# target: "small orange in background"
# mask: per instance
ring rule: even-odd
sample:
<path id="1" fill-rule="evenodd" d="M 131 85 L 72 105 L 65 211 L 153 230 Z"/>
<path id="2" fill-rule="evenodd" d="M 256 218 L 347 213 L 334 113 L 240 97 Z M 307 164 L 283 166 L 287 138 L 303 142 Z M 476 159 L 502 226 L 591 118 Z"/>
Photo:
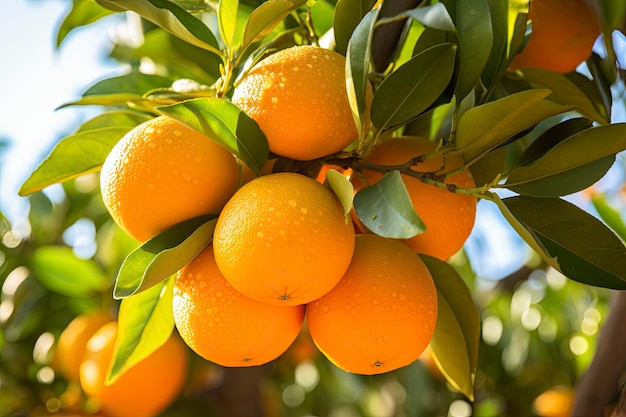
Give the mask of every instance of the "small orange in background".
<path id="1" fill-rule="evenodd" d="M 438 310 L 437 292 L 431 274 L 421 259 L 407 247 L 398 241 L 371 234 L 357 235 L 353 260 L 341 281 L 327 294 L 307 306 L 307 320 L 310 334 L 318 348 L 333 364 L 346 371 L 359 374 L 376 374 L 388 372 L 408 365 L 417 360 L 429 343 L 434 332 Z"/>
<path id="2" fill-rule="evenodd" d="M 275 154 L 297 160 L 311 160 L 336 153 L 342 150 L 359 136 L 348 99 L 345 74 L 345 56 L 331 50 L 310 45 L 292 47 L 277 52 L 260 61 L 246 76 L 235 89 L 232 101 L 248 115 L 257 122 L 267 138 L 270 150 Z"/>
<path id="3" fill-rule="evenodd" d="M 89 340 L 80 369 L 80 382 L 85 393 L 100 404 L 102 413 L 108 417 L 152 417 L 157 415 L 170 405 L 178 395 L 186 380 L 188 368 L 188 355 L 184 344 L 174 335 L 149 356 L 128 370 L 110 385 L 105 385 L 105 380 L 113 355 L 118 332 L 117 322 L 111 321 L 100 328 Z"/>
<path id="4" fill-rule="evenodd" d="M 257 301 L 242 294 L 231 286 L 223 277 L 216 265 L 212 245 L 209 245 L 188 264 L 180 270 L 175 280 L 173 308 L 176 326 L 183 340 L 198 354 L 208 360 L 223 366 L 241 367 L 262 365 L 275 359 L 287 350 L 296 338 L 301 329 L 304 317 L 304 306 L 276 306 Z"/>
<path id="5" fill-rule="evenodd" d="M 416 212 L 426 226 L 426 231 L 411 238 L 402 240 L 407 245 L 416 253 L 429 255 L 445 261 L 459 251 L 469 236 L 474 226 L 477 199 L 473 196 L 454 193 L 423 182 L 416 178 L 403 174 L 402 178 Z M 364 158 L 365 162 L 382 165 L 396 165 L 408 162 L 411 158 L 432 153 L 436 148 L 436 144 L 424 138 L 410 137 L 396 137 L 388 140 L 379 145 L 368 155 Z M 463 160 L 458 156 L 438 156 L 416 164 L 410 168 L 414 171 L 441 174 L 462 166 Z M 445 178 L 444 184 L 453 184 L 462 188 L 474 188 L 475 184 L 470 172 L 465 171 Z M 362 170 L 363 177 L 371 184 L 377 182 L 384 175 L 375 171 Z M 355 189 L 363 186 L 361 182 L 355 184 Z M 361 222 L 355 221 L 358 227 L 364 227 Z"/>
<path id="6" fill-rule="evenodd" d="M 532 22 L 532 32 L 525 47 L 513 60 L 509 68 L 513 69 L 536 68 L 555 71 L 561 73 L 573 71 L 592 54 L 592 48 L 601 31 L 597 10 L 592 1 L 586 0 L 531 0 L 528 17 Z"/>
<path id="7" fill-rule="evenodd" d="M 239 170 L 235 157 L 225 148 L 204 135 L 171 118 L 162 116 L 143 123 L 133 129 L 118 142 L 107 157 L 102 167 L 100 180 L 103 202 L 112 217 L 121 228 L 140 242 L 144 242 L 170 227 L 185 220 L 205 214 L 217 214 L 236 189 L 238 184 Z"/>
<path id="8" fill-rule="evenodd" d="M 346 220 L 341 202 L 330 190 L 313 179 L 300 174 L 283 172 L 259 177 L 240 188 L 227 203 L 217 220 L 213 241 L 216 262 L 222 274 L 233 287 L 244 294 L 259 301 L 282 306 L 305 304 L 320 297 L 331 289 L 341 278 L 348 267 L 354 248 L 354 226 Z"/>

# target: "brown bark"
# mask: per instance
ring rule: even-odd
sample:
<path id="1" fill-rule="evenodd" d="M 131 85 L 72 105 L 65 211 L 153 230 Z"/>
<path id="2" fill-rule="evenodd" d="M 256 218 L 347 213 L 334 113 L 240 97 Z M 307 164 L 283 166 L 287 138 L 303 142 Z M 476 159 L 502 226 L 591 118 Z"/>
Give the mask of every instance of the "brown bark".
<path id="1" fill-rule="evenodd" d="M 577 389 L 571 417 L 604 417 L 606 407 L 614 401 L 619 391 L 619 380 L 626 367 L 626 292 L 621 291 L 614 294 L 607 319 L 601 328 L 595 353 L 589 368 L 581 379 Z M 613 414 L 617 417 L 626 414 Z"/>
<path id="2" fill-rule="evenodd" d="M 374 33 L 372 41 L 372 56 L 374 63 L 377 72 L 383 72 L 387 66 L 392 53 L 396 47 L 406 22 L 406 19 L 404 20 L 383 25 L 377 28 Z M 421 0 L 394 0 L 392 1 L 385 1 L 381 7 L 379 18 L 390 17 L 396 16 L 402 12 L 417 7 Z"/>

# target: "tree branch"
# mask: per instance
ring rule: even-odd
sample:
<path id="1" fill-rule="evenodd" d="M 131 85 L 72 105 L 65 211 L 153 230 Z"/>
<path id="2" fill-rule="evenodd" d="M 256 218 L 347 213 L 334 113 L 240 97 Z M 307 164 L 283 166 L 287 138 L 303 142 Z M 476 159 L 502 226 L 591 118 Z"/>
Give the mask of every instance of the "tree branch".
<path id="1" fill-rule="evenodd" d="M 377 28 L 374 33 L 372 41 L 372 55 L 376 72 L 383 72 L 387 66 L 392 53 L 396 47 L 407 19 L 383 25 Z M 406 10 L 414 8 L 419 4 L 420 0 L 394 0 L 392 1 L 385 1 L 381 7 L 379 18 L 392 17 Z"/>

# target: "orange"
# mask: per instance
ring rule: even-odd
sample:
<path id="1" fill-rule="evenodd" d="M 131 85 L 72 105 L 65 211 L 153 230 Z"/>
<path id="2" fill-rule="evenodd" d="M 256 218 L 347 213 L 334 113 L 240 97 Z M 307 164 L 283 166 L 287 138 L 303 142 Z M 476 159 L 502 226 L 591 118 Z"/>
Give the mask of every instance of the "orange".
<path id="1" fill-rule="evenodd" d="M 234 156 L 226 149 L 209 138 L 173 119 L 163 116 L 148 121 L 134 128 L 117 143 L 105 160 L 101 173 L 101 188 L 104 204 L 118 225 L 137 240 L 144 242 L 177 223 L 204 214 L 217 214 L 236 189 L 238 180 L 238 167 Z"/>
<path id="2" fill-rule="evenodd" d="M 358 134 L 348 99 L 345 75 L 345 57 L 333 51 L 315 46 L 306 45 L 292 47 L 275 53 L 264 59 L 255 66 L 235 88 L 232 101 L 258 123 L 267 138 L 271 152 L 285 157 L 298 160 L 311 160 L 339 152 L 357 138 Z"/>
<path id="3" fill-rule="evenodd" d="M 316 174 L 316 179 L 319 183 L 324 184 L 326 180 L 326 176 L 329 170 L 334 170 L 338 172 L 343 175 L 346 179 L 350 180 L 352 173 L 352 168 L 344 168 L 337 165 L 329 164 L 324 164 Z"/>
<path id="4" fill-rule="evenodd" d="M 431 274 L 421 259 L 407 247 L 396 240 L 388 239 L 372 234 L 357 235 L 353 260 L 343 278 L 329 293 L 307 306 L 307 320 L 310 333 L 316 345 L 329 360 L 344 371 L 360 374 L 376 374 L 388 372 L 408 365 L 417 360 L 432 338 L 437 317 L 437 293 Z"/>
<path id="5" fill-rule="evenodd" d="M 276 173 L 257 178 L 240 188 L 227 203 L 218 218 L 213 238 L 215 258 L 220 271 L 232 286 L 247 296 L 260 301 L 281 306 L 305 304 L 325 294 L 339 281 L 349 265 L 354 247 L 354 232 L 352 224 L 346 221 L 341 203 L 330 190 L 313 179 L 297 173 Z"/>
<path id="6" fill-rule="evenodd" d="M 184 341 L 198 354 L 208 360 L 223 366 L 238 367 L 262 365 L 275 359 L 288 349 L 299 333 L 304 319 L 304 306 L 274 306 L 251 299 L 233 288 L 224 278 L 217 267 L 211 244 L 187 265 L 179 271 L 175 281 L 173 306 L 175 323 Z"/>
<path id="7" fill-rule="evenodd" d="M 111 321 L 100 328 L 89 340 L 80 369 L 80 382 L 85 393 L 99 403 L 102 413 L 108 417 L 148 417 L 155 416 L 165 409 L 178 395 L 186 380 L 188 365 L 187 351 L 183 343 L 175 336 L 171 337 L 151 355 L 128 370 L 110 385 L 105 386 L 104 382 L 113 356 L 118 329 L 116 321 Z"/>
<path id="8" fill-rule="evenodd" d="M 470 234 L 474 224 L 476 211 L 476 197 L 451 192 L 423 182 L 416 178 L 403 174 L 402 179 L 410 196 L 414 209 L 426 226 L 427 231 L 402 241 L 417 253 L 429 255 L 445 261 L 460 250 Z M 431 153 L 435 150 L 436 144 L 424 138 L 408 137 L 390 138 L 376 147 L 364 160 L 369 163 L 384 165 L 395 165 L 405 163 L 414 157 Z M 415 171 L 440 174 L 459 167 L 463 164 L 462 158 L 454 156 L 438 156 L 416 164 L 410 168 Z M 463 188 L 474 188 L 475 184 L 469 170 L 458 174 L 452 175 L 443 182 Z M 372 171 L 362 170 L 363 176 L 371 185 L 382 178 L 382 174 Z M 355 183 L 356 188 L 360 185 Z"/>
<path id="9" fill-rule="evenodd" d="M 590 1 L 584 0 L 531 0 L 528 17 L 532 22 L 532 32 L 525 48 L 513 59 L 510 69 L 537 68 L 564 73 L 574 71 L 576 67 L 591 56 L 593 44 L 600 34 L 601 29 L 596 9 Z"/>
<path id="10" fill-rule="evenodd" d="M 108 314 L 103 311 L 94 311 L 88 313 L 82 314 L 76 317 L 68 324 L 59 337 L 55 351 L 53 363 L 55 369 L 66 377 L 69 381 L 79 381 L 80 374 L 79 370 L 83 355 L 88 341 L 97 330 L 112 319 Z"/>
<path id="11" fill-rule="evenodd" d="M 545 391 L 535 398 L 532 404 L 533 410 L 538 416 L 547 417 L 567 417 L 571 415 L 572 407 L 574 399 L 574 392 L 572 388 L 565 386 L 555 386 Z"/>

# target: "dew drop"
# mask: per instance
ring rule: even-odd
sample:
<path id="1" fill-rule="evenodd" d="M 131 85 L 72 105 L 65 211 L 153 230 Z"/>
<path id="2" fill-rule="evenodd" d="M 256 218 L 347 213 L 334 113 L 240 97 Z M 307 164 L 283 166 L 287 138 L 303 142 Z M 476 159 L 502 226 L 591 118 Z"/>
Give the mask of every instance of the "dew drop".
<path id="1" fill-rule="evenodd" d="M 300 212 L 304 215 L 306 215 L 308 213 L 308 209 L 306 207 L 302 207 L 300 210 Z"/>
<path id="2" fill-rule="evenodd" d="M 180 136 L 183 134 L 178 130 L 176 130 L 173 132 L 175 136 Z"/>
<path id="3" fill-rule="evenodd" d="M 287 203 L 292 207 L 297 207 L 297 202 L 295 200 L 291 200 Z"/>
<path id="4" fill-rule="evenodd" d="M 157 187 L 153 184 L 151 183 L 147 185 L 148 190 L 155 190 L 156 188 Z"/>
<path id="5" fill-rule="evenodd" d="M 263 238 L 263 236 L 264 236 L 262 232 L 258 231 L 260 232 L 257 232 L 256 236 L 259 238 Z"/>
<path id="6" fill-rule="evenodd" d="M 186 182 L 190 182 L 191 180 L 191 176 L 186 172 L 184 172 L 181 174 L 183 178 Z"/>
<path id="7" fill-rule="evenodd" d="M 329 307 L 327 306 L 323 306 L 323 312 L 327 313 L 329 311 Z"/>
<path id="8" fill-rule="evenodd" d="M 276 97 L 272 97 L 271 100 L 272 103 L 275 104 L 278 102 L 278 98 Z"/>

